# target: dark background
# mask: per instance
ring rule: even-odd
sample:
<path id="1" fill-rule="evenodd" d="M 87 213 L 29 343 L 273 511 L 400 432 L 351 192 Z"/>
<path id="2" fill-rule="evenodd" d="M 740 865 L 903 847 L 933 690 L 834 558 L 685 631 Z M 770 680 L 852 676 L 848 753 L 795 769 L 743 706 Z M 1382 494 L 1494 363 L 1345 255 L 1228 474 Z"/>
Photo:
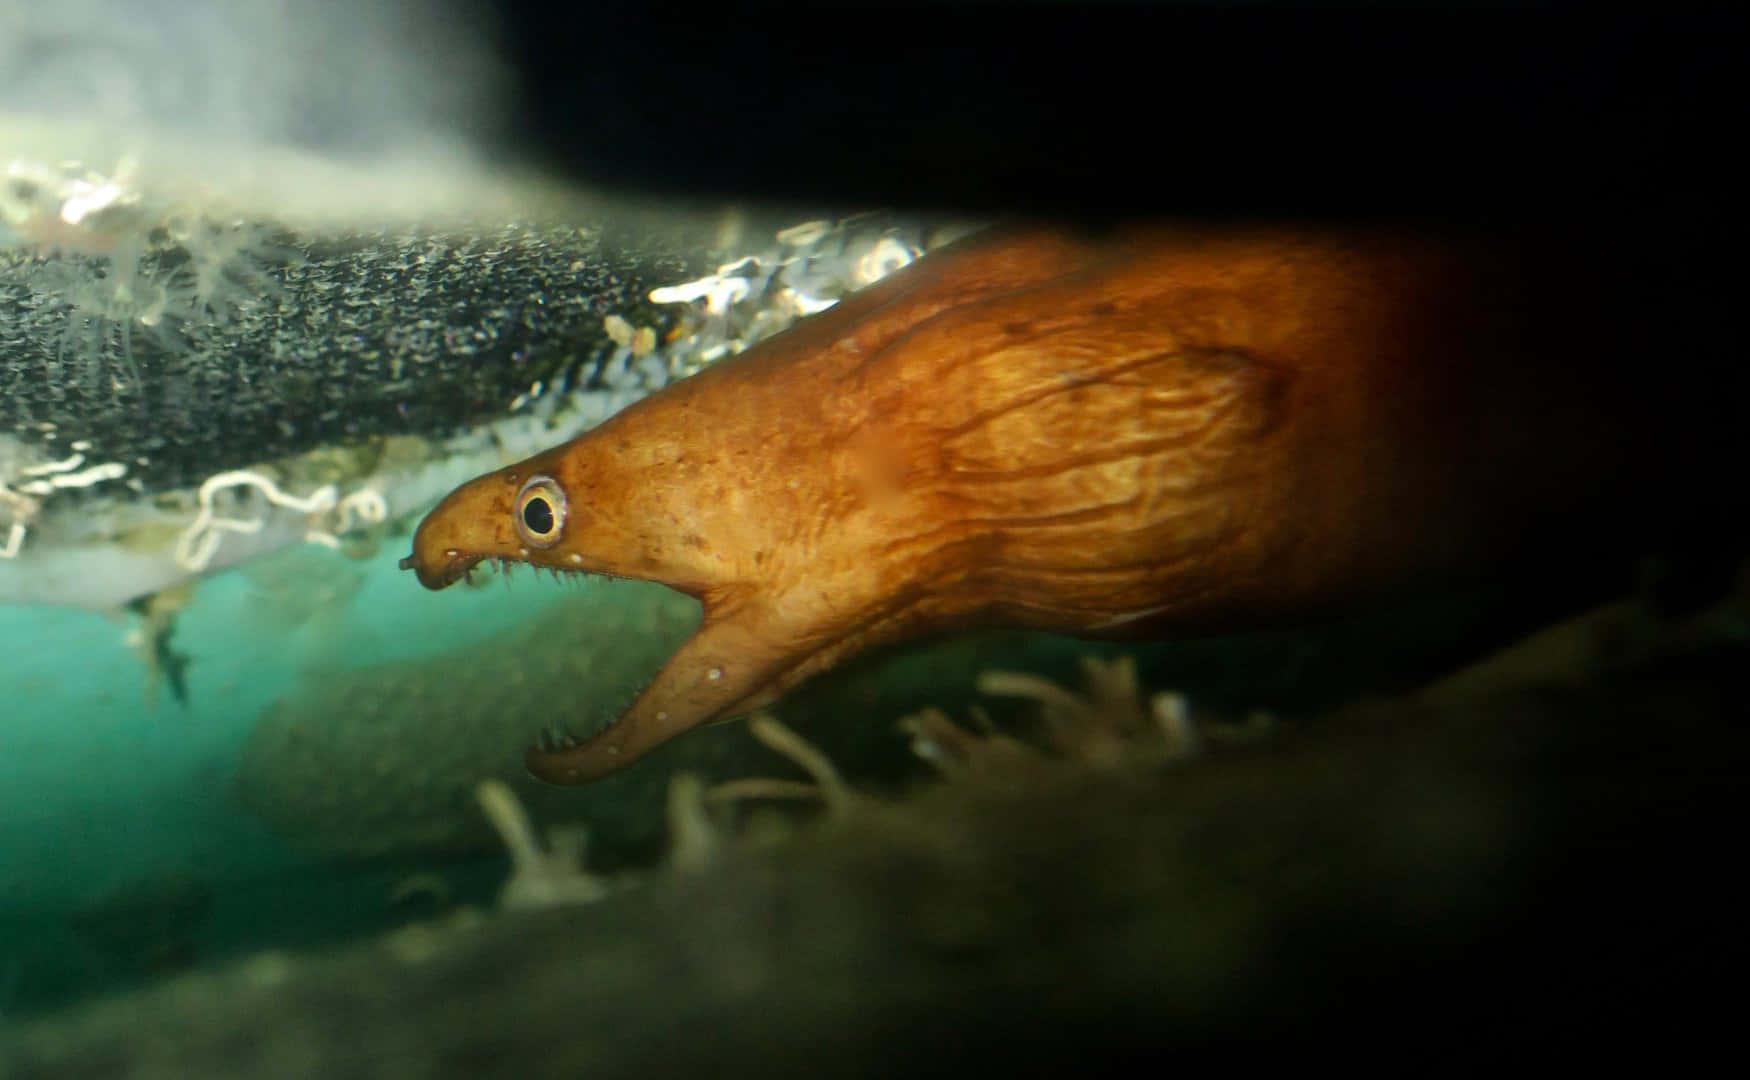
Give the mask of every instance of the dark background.
<path id="1" fill-rule="evenodd" d="M 1476 219 L 1581 213 L 1644 218 L 1736 212 L 1744 15 L 1647 5 L 1637 12 L 1604 12 L 1577 4 L 1062 3 L 902 2 L 663 4 L 610 0 L 580 4 L 510 3 L 503 8 L 503 48 L 521 78 L 520 129 L 503 133 L 583 179 L 608 186 L 672 193 L 728 192 L 767 199 L 1085 216 L 1167 213 L 1203 216 L 1404 216 Z"/>

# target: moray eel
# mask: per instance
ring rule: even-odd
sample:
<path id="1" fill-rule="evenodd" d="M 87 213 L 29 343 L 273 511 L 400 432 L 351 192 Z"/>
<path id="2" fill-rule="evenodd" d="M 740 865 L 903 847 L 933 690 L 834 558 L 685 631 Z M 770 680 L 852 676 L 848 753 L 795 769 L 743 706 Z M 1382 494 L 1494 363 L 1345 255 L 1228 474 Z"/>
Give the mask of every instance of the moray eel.
<path id="1" fill-rule="evenodd" d="M 1388 231 L 1147 226 L 1090 233 L 1028 227 L 983 234 L 944 249 L 766 342 L 642 400 L 580 438 L 462 485 L 422 520 L 404 566 L 439 590 L 485 559 L 662 582 L 702 601 L 703 622 L 614 724 L 592 738 L 531 749 L 527 766 L 548 782 L 578 783 L 620 768 L 688 729 L 763 706 L 815 674 L 880 644 L 978 626 L 1027 627 L 1087 636 L 1199 633 L 1249 627 L 1331 608 L 1362 592 L 1494 558 L 1573 508 L 1586 479 L 1632 466 L 1597 409 L 1573 407 L 1577 382 L 1569 361 L 1612 337 L 1563 312 L 1571 276 L 1471 239 L 1434 239 Z"/>

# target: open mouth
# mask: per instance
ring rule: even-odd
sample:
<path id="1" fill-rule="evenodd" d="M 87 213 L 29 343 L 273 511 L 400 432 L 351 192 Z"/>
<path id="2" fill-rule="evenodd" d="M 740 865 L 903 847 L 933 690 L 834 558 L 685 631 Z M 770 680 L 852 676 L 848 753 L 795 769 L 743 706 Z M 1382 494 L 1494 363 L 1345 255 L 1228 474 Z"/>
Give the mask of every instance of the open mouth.
<path id="1" fill-rule="evenodd" d="M 476 569 L 508 579 L 517 568 L 527 567 L 538 573 L 544 570 L 557 581 L 594 580 L 611 590 L 648 590 L 646 595 L 662 594 L 666 599 L 656 606 L 646 603 L 655 617 L 650 628 L 662 627 L 663 631 L 648 648 L 622 648 L 622 652 L 642 655 L 628 665 L 631 675 L 601 698 L 617 703 L 615 707 L 586 710 L 576 716 L 553 716 L 537 733 L 531 751 L 537 754 L 561 752 L 614 727 L 621 720 L 625 708 L 648 685 L 656 672 L 680 644 L 698 625 L 700 613 L 694 600 L 654 583 L 627 582 L 609 575 L 541 566 L 514 558 L 456 553 L 435 564 L 421 560 L 416 552 L 399 560 L 399 569 L 414 571 L 423 587 L 438 591 L 462 580 L 473 586 Z M 678 605 L 687 608 L 686 617 L 677 624 L 669 609 Z M 574 727 L 586 733 L 582 736 L 574 733 Z"/>

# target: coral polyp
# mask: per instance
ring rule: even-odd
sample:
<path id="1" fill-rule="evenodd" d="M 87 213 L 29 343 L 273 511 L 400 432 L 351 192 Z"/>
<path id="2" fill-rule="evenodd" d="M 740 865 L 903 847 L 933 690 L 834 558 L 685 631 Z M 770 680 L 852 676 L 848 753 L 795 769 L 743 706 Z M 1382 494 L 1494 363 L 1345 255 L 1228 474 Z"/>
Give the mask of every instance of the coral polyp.
<path id="1" fill-rule="evenodd" d="M 107 175 L 69 162 L 53 167 L 30 161 L 13 161 L 0 188 L 0 247 L 29 262 L 22 268 L 36 305 L 58 311 L 63 322 L 54 352 L 67 380 L 90 393 L 141 393 L 143 375 L 138 358 L 142 351 L 175 355 L 188 350 L 180 329 L 190 325 L 221 325 L 281 289 L 273 270 L 299 260 L 297 251 L 269 241 L 266 226 L 146 199 L 133 184 L 134 167 L 125 160 Z M 143 335 L 156 349 L 139 350 Z"/>

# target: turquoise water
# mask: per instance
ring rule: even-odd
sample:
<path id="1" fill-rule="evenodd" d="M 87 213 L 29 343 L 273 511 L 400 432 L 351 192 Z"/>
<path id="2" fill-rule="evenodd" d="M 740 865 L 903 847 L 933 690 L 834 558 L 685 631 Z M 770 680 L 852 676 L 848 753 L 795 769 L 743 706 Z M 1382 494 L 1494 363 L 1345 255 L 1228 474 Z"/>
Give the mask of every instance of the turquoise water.
<path id="1" fill-rule="evenodd" d="M 568 593 L 523 582 L 431 594 L 394 569 L 401 550 L 393 540 L 361 563 L 322 549 L 298 550 L 204 581 L 175 625 L 173 648 L 189 657 L 186 704 L 177 701 L 165 685 L 148 697 L 145 664 L 123 640 L 135 618 L 50 608 L 0 608 L 0 713 L 0 944 L 0 995 L 10 986 L 14 1002 L 66 982 L 97 986 L 116 973 L 100 956 L 68 955 L 63 924 L 68 913 L 93 906 L 135 884 L 187 874 L 214 896 L 314 869 L 238 803 L 230 783 L 247 737 L 263 710 L 291 691 L 343 672 L 466 646 L 502 633 Z M 283 593 L 288 581 L 300 589 L 295 603 Z M 273 927 L 260 926 L 260 941 L 274 940 Z"/>

